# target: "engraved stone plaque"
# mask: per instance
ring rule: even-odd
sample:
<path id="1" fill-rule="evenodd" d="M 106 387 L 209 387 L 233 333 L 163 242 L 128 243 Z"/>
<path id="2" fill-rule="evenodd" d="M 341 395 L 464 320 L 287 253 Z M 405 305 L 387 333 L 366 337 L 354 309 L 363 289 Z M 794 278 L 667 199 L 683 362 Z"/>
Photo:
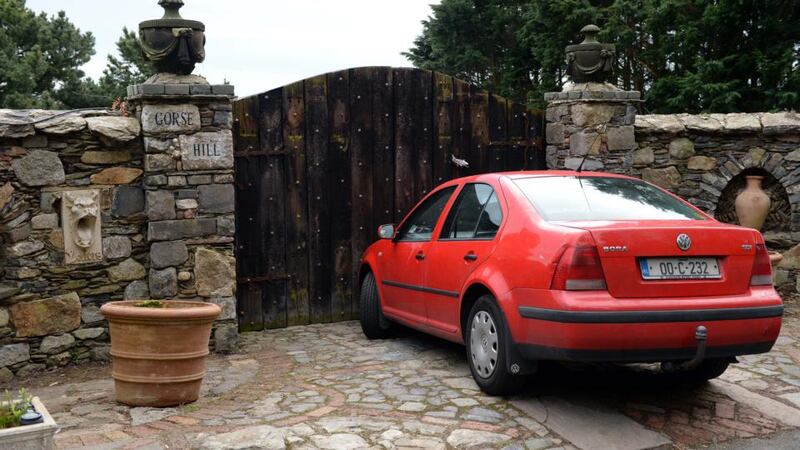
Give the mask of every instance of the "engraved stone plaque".
<path id="1" fill-rule="evenodd" d="M 194 105 L 184 104 L 179 105 L 145 105 L 142 110 L 142 114 L 141 118 L 143 130 L 149 133 L 171 133 L 169 132 L 182 133 L 196 131 L 201 128 L 201 120 L 198 107 Z"/>
<path id="2" fill-rule="evenodd" d="M 102 246 L 100 200 L 100 190 L 65 191 L 62 198 L 62 221 L 64 241 L 65 259 L 66 264 L 76 264 L 103 261 Z"/>
<path id="3" fill-rule="evenodd" d="M 228 130 L 216 132 L 204 132 L 191 135 L 183 135 L 179 137 L 181 150 L 183 169 L 188 170 L 221 169 L 232 169 L 234 161 L 232 133 Z"/>

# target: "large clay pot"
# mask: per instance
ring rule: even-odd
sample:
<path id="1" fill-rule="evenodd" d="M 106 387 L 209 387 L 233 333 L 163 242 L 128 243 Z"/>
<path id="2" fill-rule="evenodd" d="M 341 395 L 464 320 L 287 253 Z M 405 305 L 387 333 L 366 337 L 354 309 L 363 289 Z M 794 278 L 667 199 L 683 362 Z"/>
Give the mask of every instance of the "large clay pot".
<path id="1" fill-rule="evenodd" d="M 761 185 L 763 178 L 762 176 L 746 176 L 746 188 L 739 193 L 735 200 L 735 211 L 741 225 L 746 227 L 753 228 L 760 230 L 764 223 L 770 210 L 771 200 L 769 196 L 762 190 Z"/>
<path id="2" fill-rule="evenodd" d="M 208 345 L 213 321 L 218 317 L 221 311 L 220 307 L 211 303 L 180 301 L 160 301 L 161 307 L 145 307 L 136 305 L 151 304 L 156 302 L 120 301 L 107 303 L 101 307 L 101 312 L 109 322 L 113 363 L 112 377 L 115 381 L 115 395 L 118 402 L 133 406 L 165 407 L 189 403 L 197 400 L 205 370 L 205 361 L 209 351 Z"/>

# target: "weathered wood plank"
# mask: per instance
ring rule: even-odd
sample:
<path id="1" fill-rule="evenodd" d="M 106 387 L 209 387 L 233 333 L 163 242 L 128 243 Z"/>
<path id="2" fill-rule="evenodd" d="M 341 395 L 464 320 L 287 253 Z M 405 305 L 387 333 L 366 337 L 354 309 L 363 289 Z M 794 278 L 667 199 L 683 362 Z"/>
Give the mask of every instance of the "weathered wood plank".
<path id="1" fill-rule="evenodd" d="M 309 275 L 307 193 L 304 106 L 304 91 L 303 82 L 298 82 L 284 87 L 283 139 L 288 154 L 286 183 L 287 187 L 286 201 L 287 205 L 286 227 L 288 288 L 287 325 L 309 324 Z"/>
<path id="2" fill-rule="evenodd" d="M 490 152 L 488 148 L 489 140 L 489 93 L 474 86 L 470 86 L 471 139 L 470 152 L 469 150 L 470 170 L 470 174 L 483 173 L 490 171 Z M 472 163 L 474 160 L 476 164 L 473 167 Z"/>
<path id="3" fill-rule="evenodd" d="M 237 224 L 235 247 L 235 255 L 241 266 L 237 273 L 237 281 L 255 275 L 260 269 L 258 262 L 258 251 L 249 247 L 247 243 L 255 241 L 257 237 L 249 225 L 249 212 L 256 208 L 258 203 L 257 192 L 257 175 L 260 169 L 256 161 L 246 158 L 236 157 L 234 163 L 234 171 L 239 175 L 235 181 L 235 201 L 237 206 L 235 215 Z M 258 114 L 258 97 L 249 97 L 235 102 L 233 112 L 234 118 L 233 137 L 235 154 L 245 154 L 252 151 L 257 151 L 258 141 L 258 131 L 255 119 Z M 237 307 L 240 331 L 263 330 L 263 318 L 260 288 L 239 282 L 237 292 Z"/>
<path id="4" fill-rule="evenodd" d="M 352 305 L 351 293 L 352 271 L 351 224 L 351 187 L 349 133 L 349 71 L 342 71 L 327 74 L 329 127 L 328 142 L 328 171 L 327 176 L 331 178 L 332 185 L 330 194 L 331 214 L 331 238 L 332 253 L 329 257 L 332 265 L 331 294 L 331 318 L 335 321 L 346 320 L 351 317 Z"/>
<path id="5" fill-rule="evenodd" d="M 372 89 L 374 151 L 373 156 L 373 227 L 394 222 L 395 175 L 394 132 L 393 69 L 386 67 L 378 67 L 373 70 L 373 91 Z"/>
<path id="6" fill-rule="evenodd" d="M 473 169 L 461 167 L 454 165 L 452 171 L 452 178 L 462 177 L 471 173 L 478 164 L 478 160 L 470 160 L 471 135 L 470 104 L 470 86 L 466 82 L 457 79 L 453 79 L 454 104 L 453 111 L 453 124 L 452 155 L 459 159 L 465 160 Z"/>
<path id="7" fill-rule="evenodd" d="M 394 135 L 395 145 L 395 222 L 399 223 L 414 205 L 415 197 L 415 167 L 416 163 L 414 151 L 414 94 L 414 69 L 395 69 L 393 77 L 394 85 L 395 125 Z"/>
<path id="8" fill-rule="evenodd" d="M 452 178 L 453 166 L 450 157 L 453 150 L 453 117 L 454 109 L 453 86 L 453 77 L 434 71 L 433 111 L 434 115 L 433 125 L 434 129 L 433 166 L 433 174 L 434 184 L 438 185 Z"/>
<path id="9" fill-rule="evenodd" d="M 287 326 L 288 285 L 286 274 L 286 184 L 286 156 L 282 154 L 284 150 L 283 137 L 283 92 L 281 88 L 260 95 L 259 121 L 260 151 L 271 156 L 262 157 L 264 164 L 259 178 L 261 182 L 260 201 L 258 212 L 259 221 L 254 231 L 261 237 L 256 247 L 261 253 L 261 258 L 265 265 L 265 274 L 270 280 L 263 284 L 262 307 L 265 328 L 277 328 Z"/>
<path id="10" fill-rule="evenodd" d="M 433 146 L 434 142 L 433 125 L 433 83 L 432 72 L 425 70 L 415 70 L 413 74 L 413 108 L 414 106 L 412 129 L 414 136 L 415 179 L 414 198 L 414 205 L 434 188 L 433 177 Z"/>
<path id="11" fill-rule="evenodd" d="M 524 169 L 526 164 L 525 145 L 522 143 L 526 141 L 526 118 L 525 114 L 526 110 L 525 106 L 514 102 L 509 102 L 508 115 L 508 139 L 515 143 L 510 150 L 508 155 L 507 166 L 507 170 L 520 170 Z"/>
<path id="12" fill-rule="evenodd" d="M 372 169 L 373 165 L 372 116 L 372 71 L 368 68 L 350 70 L 350 75 L 349 104 L 350 104 L 351 182 L 352 221 L 351 225 L 352 239 L 351 256 L 352 260 L 351 285 L 355 286 L 357 282 L 357 267 L 363 253 L 373 240 L 372 220 L 373 200 Z M 354 306 L 351 310 L 351 317 L 356 313 Z"/>
<path id="13" fill-rule="evenodd" d="M 497 95 L 490 95 L 489 100 L 489 136 L 491 144 L 489 150 L 488 171 L 497 172 L 506 170 L 508 155 L 510 148 L 507 137 L 507 100 Z"/>
<path id="14" fill-rule="evenodd" d="M 309 239 L 309 319 L 311 323 L 331 322 L 331 307 L 330 303 L 331 291 L 332 265 L 330 257 L 332 251 L 331 238 L 331 215 L 330 206 L 332 182 L 329 172 L 329 162 L 328 153 L 329 131 L 327 95 L 327 77 L 323 75 L 305 80 L 305 110 L 308 189 Z"/>
<path id="15" fill-rule="evenodd" d="M 544 129 L 544 115 L 542 111 L 536 110 L 528 110 L 526 114 L 527 126 L 527 140 L 531 142 L 536 142 L 536 146 L 529 147 L 527 153 L 527 169 L 532 170 L 543 170 L 547 169 L 545 148 L 543 143 Z"/>

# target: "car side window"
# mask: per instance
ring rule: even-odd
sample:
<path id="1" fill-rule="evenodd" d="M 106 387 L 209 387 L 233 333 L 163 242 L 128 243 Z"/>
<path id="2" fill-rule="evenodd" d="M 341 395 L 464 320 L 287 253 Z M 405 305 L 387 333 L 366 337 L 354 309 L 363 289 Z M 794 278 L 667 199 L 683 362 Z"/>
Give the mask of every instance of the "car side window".
<path id="1" fill-rule="evenodd" d="M 491 186 L 484 184 L 467 184 L 459 195 L 445 222 L 440 239 L 447 240 L 491 239 L 495 236 L 502 221 L 502 211 L 496 194 Z"/>
<path id="2" fill-rule="evenodd" d="M 397 235 L 397 241 L 426 241 L 431 239 L 433 231 L 443 210 L 451 196 L 455 190 L 455 186 L 446 188 L 434 193 L 415 209 L 409 217 L 402 225 Z"/>

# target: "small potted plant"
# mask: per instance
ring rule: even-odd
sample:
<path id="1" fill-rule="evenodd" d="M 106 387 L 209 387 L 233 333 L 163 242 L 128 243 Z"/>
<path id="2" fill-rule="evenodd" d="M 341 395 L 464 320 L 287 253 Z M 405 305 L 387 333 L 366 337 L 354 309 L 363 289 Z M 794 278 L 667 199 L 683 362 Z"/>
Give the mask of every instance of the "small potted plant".
<path id="1" fill-rule="evenodd" d="M 166 407 L 189 403 L 197 401 L 205 370 L 205 361 L 209 351 L 208 345 L 213 322 L 222 311 L 217 304 L 192 301 L 168 301 L 148 300 L 111 302 L 101 306 L 101 311 L 109 323 L 113 364 L 112 376 L 115 381 L 115 396 L 117 401 L 132 406 Z"/>
<path id="2" fill-rule="evenodd" d="M 6 390 L 4 399 L 0 404 L 0 448 L 4 448 L 19 450 L 37 450 L 54 448 L 54 435 L 57 429 L 57 425 L 44 406 L 37 397 L 32 397 L 22 388 L 17 399 L 12 399 L 11 394 Z"/>

